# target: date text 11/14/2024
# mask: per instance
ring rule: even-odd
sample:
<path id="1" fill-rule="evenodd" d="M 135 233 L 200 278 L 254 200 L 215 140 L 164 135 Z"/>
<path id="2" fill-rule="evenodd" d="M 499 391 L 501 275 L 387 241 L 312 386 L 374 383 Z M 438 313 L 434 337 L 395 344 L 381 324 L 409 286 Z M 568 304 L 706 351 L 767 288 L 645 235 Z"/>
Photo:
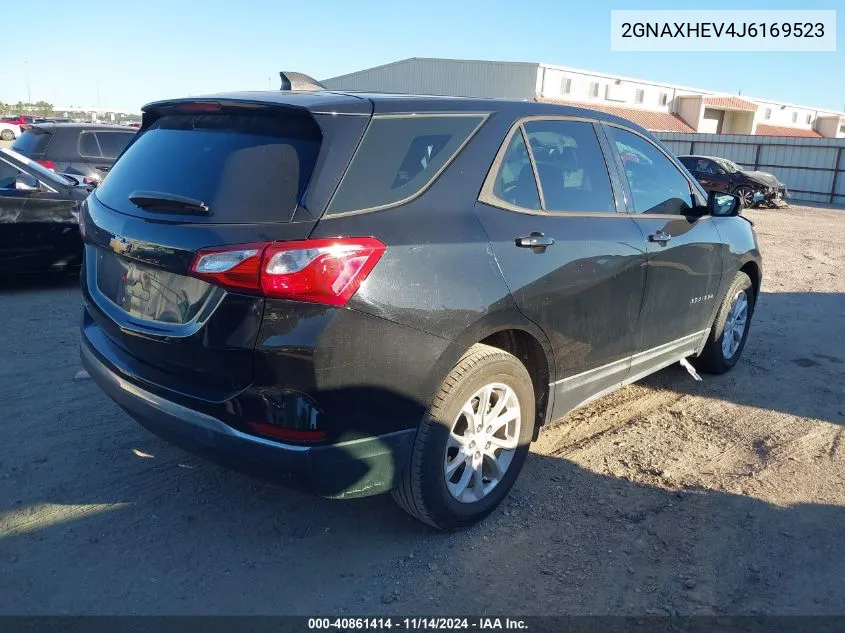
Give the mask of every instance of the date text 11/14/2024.
<path id="1" fill-rule="evenodd" d="M 419 617 L 397 618 L 362 617 L 346 617 L 342 618 L 308 618 L 308 630 L 348 631 L 367 630 L 394 630 L 401 631 L 430 630 L 528 630 L 526 621 L 519 619 L 491 617 L 473 618 Z"/>

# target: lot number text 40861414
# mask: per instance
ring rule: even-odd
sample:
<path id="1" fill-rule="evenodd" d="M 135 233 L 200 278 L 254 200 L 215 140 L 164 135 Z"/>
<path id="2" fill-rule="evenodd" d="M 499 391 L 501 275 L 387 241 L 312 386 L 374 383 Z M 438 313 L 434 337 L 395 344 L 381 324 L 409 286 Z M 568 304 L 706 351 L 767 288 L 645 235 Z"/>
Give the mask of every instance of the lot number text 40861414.
<path id="1" fill-rule="evenodd" d="M 352 631 L 363 630 L 389 630 L 406 631 L 429 630 L 528 630 L 527 623 L 521 619 L 489 617 L 477 618 L 420 617 L 402 618 L 380 618 L 349 617 L 345 618 L 308 618 L 308 630 Z"/>

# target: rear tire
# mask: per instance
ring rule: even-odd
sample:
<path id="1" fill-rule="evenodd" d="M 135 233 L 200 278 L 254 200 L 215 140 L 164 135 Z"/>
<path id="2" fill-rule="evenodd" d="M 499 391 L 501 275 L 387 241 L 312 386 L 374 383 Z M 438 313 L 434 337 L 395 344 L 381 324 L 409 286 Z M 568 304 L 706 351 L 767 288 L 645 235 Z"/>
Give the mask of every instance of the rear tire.
<path id="1" fill-rule="evenodd" d="M 443 382 L 417 432 L 411 459 L 392 495 L 397 504 L 417 519 L 441 530 L 449 530 L 471 526 L 491 513 L 507 495 L 524 464 L 533 434 L 535 419 L 534 388 L 528 371 L 516 357 L 500 349 L 477 343 L 465 354 Z M 480 430 L 476 433 L 470 426 L 477 423 Z"/>
<path id="2" fill-rule="evenodd" d="M 705 372 L 716 374 L 726 373 L 738 362 L 745 345 L 750 327 L 756 299 L 752 282 L 746 273 L 738 271 L 718 311 L 702 353 L 693 363 Z M 737 329 L 741 323 L 742 330 Z M 743 300 L 745 305 L 743 314 Z"/>
<path id="3" fill-rule="evenodd" d="M 0 138 L 4 141 L 10 141 L 15 139 L 15 137 L 14 133 L 10 130 L 3 130 L 0 134 Z"/>

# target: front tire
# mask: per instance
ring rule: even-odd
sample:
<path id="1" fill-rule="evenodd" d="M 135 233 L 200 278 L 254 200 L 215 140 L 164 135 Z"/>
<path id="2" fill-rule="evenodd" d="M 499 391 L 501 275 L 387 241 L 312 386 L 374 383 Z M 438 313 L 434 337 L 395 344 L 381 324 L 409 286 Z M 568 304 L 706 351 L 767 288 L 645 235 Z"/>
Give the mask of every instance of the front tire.
<path id="1" fill-rule="evenodd" d="M 727 373 L 738 361 L 744 348 L 750 327 L 756 298 L 753 285 L 747 274 L 738 271 L 718 311 L 702 353 L 695 361 L 696 366 L 709 373 L 718 374 Z"/>
<path id="2" fill-rule="evenodd" d="M 736 196 L 740 198 L 740 205 L 742 209 L 751 208 L 753 205 L 754 194 L 751 188 L 742 186 L 736 189 L 734 193 Z"/>
<path id="3" fill-rule="evenodd" d="M 15 139 L 15 135 L 12 131 L 7 129 L 0 132 L 0 138 L 4 141 L 10 141 Z"/>
<path id="4" fill-rule="evenodd" d="M 450 530 L 470 526 L 488 516 L 507 495 L 524 464 L 533 434 L 535 419 L 535 401 L 533 384 L 527 370 L 516 357 L 500 349 L 477 343 L 463 357 L 443 382 L 425 418 L 418 429 L 411 458 L 399 484 L 392 493 L 396 502 L 412 516 L 439 529 Z"/>

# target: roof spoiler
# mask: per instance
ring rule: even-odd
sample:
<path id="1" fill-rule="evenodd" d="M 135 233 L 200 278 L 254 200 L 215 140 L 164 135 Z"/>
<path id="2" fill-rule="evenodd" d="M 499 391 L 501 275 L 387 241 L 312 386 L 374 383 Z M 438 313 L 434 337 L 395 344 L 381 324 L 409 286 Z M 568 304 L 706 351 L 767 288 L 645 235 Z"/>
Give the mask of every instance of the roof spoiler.
<path id="1" fill-rule="evenodd" d="M 302 73 L 296 72 L 280 71 L 281 85 L 280 91 L 304 91 L 325 90 L 327 88 L 311 77 Z"/>

